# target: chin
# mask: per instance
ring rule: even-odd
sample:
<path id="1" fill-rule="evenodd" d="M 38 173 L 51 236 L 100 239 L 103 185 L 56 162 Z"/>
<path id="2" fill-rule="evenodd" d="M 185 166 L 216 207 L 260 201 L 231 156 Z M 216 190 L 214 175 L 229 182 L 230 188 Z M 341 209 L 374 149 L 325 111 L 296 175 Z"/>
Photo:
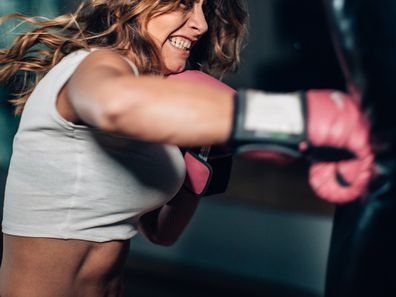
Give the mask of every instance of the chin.
<path id="1" fill-rule="evenodd" d="M 168 74 L 172 74 L 179 73 L 184 71 L 186 67 L 186 65 L 184 62 L 183 64 L 167 65 L 166 64 Z"/>

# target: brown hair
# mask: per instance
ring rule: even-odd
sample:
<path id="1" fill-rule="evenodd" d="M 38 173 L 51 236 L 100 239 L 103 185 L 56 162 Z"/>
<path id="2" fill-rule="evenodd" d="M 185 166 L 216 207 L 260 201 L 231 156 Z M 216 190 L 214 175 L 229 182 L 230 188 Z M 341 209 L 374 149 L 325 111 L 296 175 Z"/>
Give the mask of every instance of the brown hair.
<path id="1" fill-rule="evenodd" d="M 0 82 L 10 81 L 16 91 L 16 99 L 11 101 L 15 104 L 17 114 L 21 113 L 26 101 L 37 84 L 44 75 L 65 56 L 78 49 L 98 47 L 112 49 L 132 59 L 141 73 L 160 73 L 163 66 L 159 53 L 145 30 L 146 22 L 154 15 L 164 11 L 171 11 L 179 8 L 181 3 L 188 10 L 196 0 L 86 0 L 81 3 L 77 10 L 73 13 L 62 15 L 52 19 L 35 18 L 16 13 L 0 17 L 0 24 L 11 19 L 18 19 L 29 23 L 37 28 L 19 35 L 8 49 L 0 49 Z M 244 5 L 238 0 L 208 0 L 204 7 L 209 30 L 193 49 L 190 56 L 189 63 L 191 68 L 202 70 L 220 78 L 226 71 L 234 71 L 238 67 L 241 47 L 246 31 L 246 21 L 247 15 Z"/>

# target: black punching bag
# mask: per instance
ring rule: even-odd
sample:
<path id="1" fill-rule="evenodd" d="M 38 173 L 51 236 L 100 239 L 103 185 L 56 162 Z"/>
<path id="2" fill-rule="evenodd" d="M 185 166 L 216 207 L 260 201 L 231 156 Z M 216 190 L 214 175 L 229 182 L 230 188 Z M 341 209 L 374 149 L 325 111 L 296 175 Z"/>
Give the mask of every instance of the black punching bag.
<path id="1" fill-rule="evenodd" d="M 324 0 L 329 19 L 329 25 L 350 92 L 356 95 L 371 122 L 371 134 L 378 170 L 378 176 L 373 178 L 367 195 L 355 202 L 337 207 L 335 216 L 328 263 L 326 285 L 326 297 L 396 296 L 396 192 L 395 188 L 396 138 L 396 0 Z"/>

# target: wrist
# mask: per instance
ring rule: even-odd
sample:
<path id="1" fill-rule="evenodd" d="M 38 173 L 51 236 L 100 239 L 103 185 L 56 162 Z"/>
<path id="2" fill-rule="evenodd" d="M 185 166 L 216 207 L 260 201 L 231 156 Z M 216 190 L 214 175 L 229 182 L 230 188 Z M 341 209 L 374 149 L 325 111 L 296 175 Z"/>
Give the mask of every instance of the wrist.
<path id="1" fill-rule="evenodd" d="M 240 90 L 234 97 L 234 108 L 233 123 L 231 137 L 231 141 L 242 142 L 267 142 L 265 141 L 278 142 L 281 144 L 297 144 L 304 140 L 306 135 L 305 114 L 305 100 L 300 93 L 274 94 L 253 90 Z"/>
<path id="2" fill-rule="evenodd" d="M 189 190 L 183 185 L 180 189 L 178 193 L 176 194 L 174 198 L 167 202 L 167 205 L 170 206 L 177 206 L 189 204 L 199 204 L 197 203 L 201 200 L 196 195 Z"/>

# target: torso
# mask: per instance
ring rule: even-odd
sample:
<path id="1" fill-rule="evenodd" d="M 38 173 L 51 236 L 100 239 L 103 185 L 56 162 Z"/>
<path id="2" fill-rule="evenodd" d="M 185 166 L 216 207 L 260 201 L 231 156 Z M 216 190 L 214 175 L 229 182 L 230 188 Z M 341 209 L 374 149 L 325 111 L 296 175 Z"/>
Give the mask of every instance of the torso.
<path id="1" fill-rule="evenodd" d="M 74 297 L 82 296 L 87 297 L 122 297 L 123 293 L 121 275 L 129 249 L 129 241 L 115 241 L 103 243 L 98 243 L 80 240 L 66 240 L 23 237 L 4 235 L 4 241 L 3 256 L 4 260 L 0 270 L 0 296 L 10 296 L 51 297 L 55 296 Z M 57 100 L 57 109 L 60 115 L 68 121 L 78 124 L 81 122 L 72 107 L 67 96 L 67 83 L 59 94 Z"/>
<path id="2" fill-rule="evenodd" d="M 100 243 L 78 240 L 66 240 L 22 237 L 4 235 L 4 255 L 0 273 L 0 296 L 5 297 L 54 297 L 123 297 L 121 274 L 129 251 L 129 241 L 112 241 L 104 243 Z"/>

